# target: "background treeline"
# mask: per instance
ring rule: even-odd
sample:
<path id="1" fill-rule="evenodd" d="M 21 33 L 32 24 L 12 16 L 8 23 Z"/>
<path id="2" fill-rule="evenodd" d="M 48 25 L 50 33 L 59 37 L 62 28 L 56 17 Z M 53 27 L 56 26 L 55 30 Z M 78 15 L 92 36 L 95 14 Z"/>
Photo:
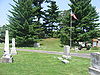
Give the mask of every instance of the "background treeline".
<path id="1" fill-rule="evenodd" d="M 13 0 L 15 3 L 15 5 L 12 5 L 11 3 L 12 9 L 8 11 L 12 14 L 10 15 L 8 15 L 9 20 L 9 24 L 4 26 L 0 27 L 0 41 L 3 42 L 4 42 L 4 32 L 7 28 L 10 32 L 10 37 L 12 37 L 16 38 L 16 45 L 19 46 L 33 46 L 33 44 L 38 42 L 42 39 L 49 38 L 60 38 L 61 42 L 61 44 L 65 44 L 63 45 L 69 44 L 70 36 L 70 31 L 71 29 L 72 37 L 72 43 L 74 44 L 80 42 L 78 41 L 83 42 L 89 41 L 92 39 L 100 36 L 99 33 L 99 28 L 96 27 L 99 27 L 99 23 L 95 22 L 99 20 L 99 17 L 97 12 L 96 11 L 95 7 L 91 5 L 91 0 L 70 0 L 71 4 L 69 4 L 69 5 L 71 9 L 66 10 L 62 11 L 59 11 L 59 9 L 57 5 L 56 6 L 56 1 L 50 0 L 17 0 L 19 1 Z M 79 20 L 74 20 L 76 19 L 72 18 L 72 27 L 70 27 L 71 20 L 71 16 L 70 15 L 71 11 L 75 14 L 78 19 Z M 45 4 L 47 4 L 47 9 L 44 9 L 43 6 Z"/>

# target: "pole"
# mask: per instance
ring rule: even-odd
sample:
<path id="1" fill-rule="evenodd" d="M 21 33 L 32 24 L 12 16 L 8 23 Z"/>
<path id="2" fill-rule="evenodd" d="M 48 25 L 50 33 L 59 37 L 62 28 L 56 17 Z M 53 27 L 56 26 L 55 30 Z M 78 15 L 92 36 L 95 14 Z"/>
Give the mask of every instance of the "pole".
<path id="1" fill-rule="evenodd" d="M 72 16 L 70 16 L 70 49 L 72 46 Z M 71 13 L 72 15 L 72 11 L 71 9 Z"/>

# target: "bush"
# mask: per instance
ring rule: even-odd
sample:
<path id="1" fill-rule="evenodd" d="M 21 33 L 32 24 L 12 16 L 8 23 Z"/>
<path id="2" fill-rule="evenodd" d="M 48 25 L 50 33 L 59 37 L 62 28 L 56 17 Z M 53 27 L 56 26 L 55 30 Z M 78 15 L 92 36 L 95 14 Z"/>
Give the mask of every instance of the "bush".
<path id="1" fill-rule="evenodd" d="M 27 37 L 18 37 L 17 35 L 16 42 L 16 46 L 21 47 L 33 47 L 34 43 L 38 43 L 40 40 L 41 39 L 37 39 L 33 37 L 34 38 L 30 37 L 25 38 Z"/>
<path id="2" fill-rule="evenodd" d="M 69 43 L 69 40 L 67 39 L 69 39 L 67 35 L 61 35 L 60 38 L 61 44 L 66 45 L 70 44 Z"/>
<path id="3" fill-rule="evenodd" d="M 100 48 L 100 47 L 92 47 L 91 50 L 99 50 Z"/>

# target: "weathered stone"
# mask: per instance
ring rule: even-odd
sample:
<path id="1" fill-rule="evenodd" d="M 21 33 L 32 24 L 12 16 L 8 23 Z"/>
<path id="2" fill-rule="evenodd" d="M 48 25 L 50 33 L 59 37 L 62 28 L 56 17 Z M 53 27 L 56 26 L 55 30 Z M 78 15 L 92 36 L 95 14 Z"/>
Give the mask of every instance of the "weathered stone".
<path id="1" fill-rule="evenodd" d="M 62 55 L 63 58 L 67 59 L 71 59 L 71 56 Z"/>
<path id="2" fill-rule="evenodd" d="M 74 50 L 77 52 L 79 51 L 78 46 L 77 48 L 76 46 Z"/>
<path id="3" fill-rule="evenodd" d="M 13 62 L 13 58 L 12 57 L 8 58 L 3 57 L 0 59 L 0 63 L 12 63 Z"/>
<path id="4" fill-rule="evenodd" d="M 8 54 L 9 56 L 9 34 L 8 30 L 6 30 L 5 35 L 5 41 L 4 50 L 4 54 L 7 55 Z"/>
<path id="5" fill-rule="evenodd" d="M 63 58 L 61 57 L 56 57 L 60 60 L 63 60 Z"/>
<path id="6" fill-rule="evenodd" d="M 91 67 L 89 67 L 89 71 L 90 75 L 100 75 L 100 53 L 98 52 L 94 52 L 96 53 L 91 53 Z"/>
<path id="7" fill-rule="evenodd" d="M 66 64 L 70 62 L 69 61 L 64 59 L 64 60 L 61 61 Z"/>
<path id="8" fill-rule="evenodd" d="M 91 53 L 91 65 L 92 67 L 100 70 L 100 53 L 98 52 L 94 53 Z"/>
<path id="9" fill-rule="evenodd" d="M 66 45 L 64 47 L 64 55 L 65 55 L 69 56 L 70 54 L 70 46 Z"/>
<path id="10" fill-rule="evenodd" d="M 12 41 L 12 46 L 11 51 L 11 55 L 16 55 L 17 53 L 15 46 L 15 38 L 13 38 Z"/>
<path id="11" fill-rule="evenodd" d="M 90 67 L 89 66 L 89 71 L 90 75 L 100 75 L 100 70 Z"/>
<path id="12" fill-rule="evenodd" d="M 34 43 L 34 47 L 40 47 L 40 43 Z"/>
<path id="13" fill-rule="evenodd" d="M 0 63 L 12 63 L 12 59 L 11 55 L 9 51 L 9 37 L 8 30 L 6 30 L 5 36 L 5 40 L 4 53 L 3 55 L 0 59 Z"/>

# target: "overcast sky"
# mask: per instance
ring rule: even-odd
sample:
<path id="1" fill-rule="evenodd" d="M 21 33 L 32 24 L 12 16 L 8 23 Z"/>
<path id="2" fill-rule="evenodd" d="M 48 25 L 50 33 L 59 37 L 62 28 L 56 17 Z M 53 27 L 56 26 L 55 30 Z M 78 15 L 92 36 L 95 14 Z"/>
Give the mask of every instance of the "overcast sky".
<path id="1" fill-rule="evenodd" d="M 14 4 L 13 0 L 0 0 L 0 26 L 4 25 L 8 23 L 7 18 L 8 20 L 7 15 L 9 14 L 8 10 L 12 9 L 11 8 L 10 4 Z M 71 7 L 68 6 L 68 3 L 70 3 L 69 0 L 56 0 L 58 7 L 59 5 L 59 10 L 67 10 Z M 93 7 L 94 6 L 96 6 L 96 9 L 99 14 L 100 17 L 100 0 L 92 0 Z M 44 7 L 46 6 L 45 4 Z"/>

